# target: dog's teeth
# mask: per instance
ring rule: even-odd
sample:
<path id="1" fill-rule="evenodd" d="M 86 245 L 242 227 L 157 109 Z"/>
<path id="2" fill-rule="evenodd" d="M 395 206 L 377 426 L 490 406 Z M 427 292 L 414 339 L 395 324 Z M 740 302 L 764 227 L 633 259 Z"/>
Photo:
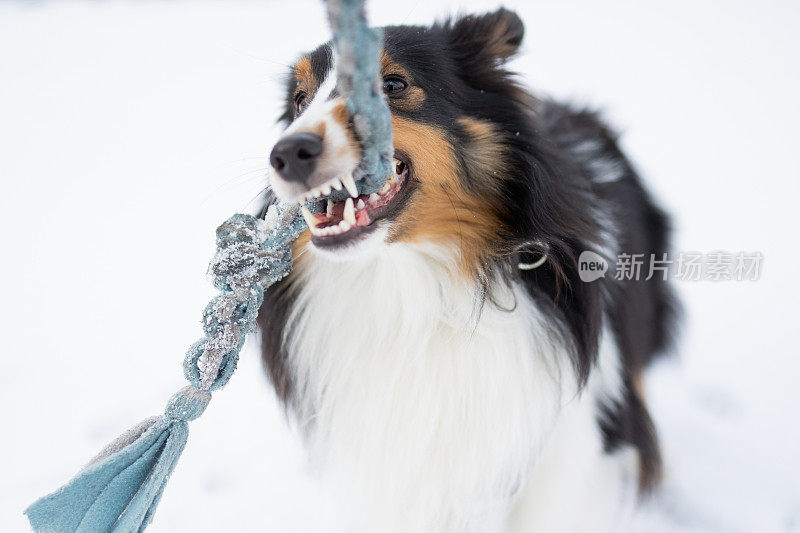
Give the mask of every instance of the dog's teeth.
<path id="1" fill-rule="evenodd" d="M 338 227 L 339 228 L 341 232 L 346 232 L 350 230 L 352 226 L 352 225 L 348 220 L 343 220 L 339 222 Z"/>
<path id="2" fill-rule="evenodd" d="M 331 191 L 331 187 L 328 185 L 326 185 L 321 188 L 321 190 L 322 194 L 328 196 L 326 195 L 330 195 Z"/>
<path id="3" fill-rule="evenodd" d="M 332 216 L 334 204 L 332 200 L 328 199 L 327 201 L 326 214 L 328 217 Z"/>
<path id="4" fill-rule="evenodd" d="M 356 203 L 356 208 L 359 210 L 364 209 L 365 205 L 363 199 L 359 199 L 357 205 Z"/>
<path id="5" fill-rule="evenodd" d="M 305 220 L 310 228 L 314 229 L 320 223 L 317 219 L 309 210 L 306 206 L 301 206 L 300 211 Z"/>
<path id="6" fill-rule="evenodd" d="M 342 176 L 341 180 L 344 186 L 348 192 L 353 198 L 358 197 L 358 191 L 352 174 L 347 174 Z"/>
<path id="7" fill-rule="evenodd" d="M 389 192 L 389 191 L 391 188 L 391 186 L 389 182 L 387 181 L 384 185 L 378 192 L 380 195 L 384 195 Z"/>
<path id="8" fill-rule="evenodd" d="M 379 195 L 375 193 L 371 193 L 369 197 L 369 202 L 373 204 L 376 204 L 380 199 Z"/>
<path id="9" fill-rule="evenodd" d="M 331 227 L 327 228 L 329 234 L 340 234 L 341 232 L 340 228 L 337 226 L 329 226 Z"/>
<path id="10" fill-rule="evenodd" d="M 344 209 L 343 214 L 343 219 L 351 224 L 355 224 L 356 223 L 354 207 L 353 200 L 352 198 L 347 198 Z"/>
<path id="11" fill-rule="evenodd" d="M 400 174 L 402 162 L 400 160 L 396 159 L 394 159 L 394 171 L 395 175 L 399 175 Z"/>
<path id="12" fill-rule="evenodd" d="M 342 189 L 342 183 L 340 179 L 338 178 L 334 178 L 331 183 L 331 185 L 334 189 L 338 191 Z"/>

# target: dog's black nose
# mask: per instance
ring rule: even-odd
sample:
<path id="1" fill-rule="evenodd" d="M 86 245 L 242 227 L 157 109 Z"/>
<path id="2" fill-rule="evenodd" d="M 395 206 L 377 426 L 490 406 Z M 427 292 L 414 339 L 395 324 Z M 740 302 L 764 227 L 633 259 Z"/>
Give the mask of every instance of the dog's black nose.
<path id="1" fill-rule="evenodd" d="M 276 143 L 270 155 L 270 163 L 280 174 L 285 180 L 293 182 L 303 182 L 313 171 L 316 165 L 318 157 L 323 151 L 322 138 L 316 134 L 308 133 L 297 133 L 286 136 Z"/>

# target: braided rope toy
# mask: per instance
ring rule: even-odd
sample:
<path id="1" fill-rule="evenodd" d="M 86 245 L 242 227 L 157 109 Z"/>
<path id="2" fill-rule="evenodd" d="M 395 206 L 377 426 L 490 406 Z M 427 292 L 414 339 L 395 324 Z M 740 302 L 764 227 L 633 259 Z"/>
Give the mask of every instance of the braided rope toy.
<path id="1" fill-rule="evenodd" d="M 184 363 L 184 374 L 190 384 L 171 397 L 163 415 L 148 418 L 127 431 L 108 445 L 66 485 L 33 503 L 25 512 L 34 530 L 40 532 L 142 532 L 151 521 L 167 481 L 188 439 L 188 422 L 199 417 L 209 404 L 212 392 L 226 385 L 236 367 L 239 353 L 247 335 L 255 329 L 255 321 L 266 288 L 288 275 L 292 266 L 291 244 L 308 226 L 298 212 L 298 204 L 271 205 L 263 220 L 237 213 L 216 230 L 217 251 L 209 267 L 215 287 L 222 291 L 204 309 L 202 322 L 205 336 L 189 348 Z M 390 113 L 381 88 L 378 56 L 382 37 L 378 31 L 367 26 L 363 0 L 327 0 L 328 14 L 339 59 L 336 71 L 341 95 L 345 97 L 362 149 L 362 161 L 354 174 L 361 194 L 378 191 L 390 174 L 393 153 Z"/>

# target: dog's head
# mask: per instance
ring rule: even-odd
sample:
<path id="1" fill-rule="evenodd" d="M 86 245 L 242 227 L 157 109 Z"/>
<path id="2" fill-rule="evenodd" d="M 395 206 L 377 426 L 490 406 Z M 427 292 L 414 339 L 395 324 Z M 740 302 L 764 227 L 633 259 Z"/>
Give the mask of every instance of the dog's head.
<path id="1" fill-rule="evenodd" d="M 510 225 L 515 193 L 507 182 L 515 170 L 514 152 L 525 139 L 529 142 L 522 109 L 527 98 L 502 66 L 519 48 L 525 29 L 515 13 L 502 9 L 485 15 L 463 17 L 429 27 L 397 26 L 385 28 L 381 65 L 383 88 L 391 109 L 395 151 L 394 174 L 381 191 L 371 195 L 358 195 L 351 176 L 361 157 L 359 143 L 343 99 L 337 92 L 335 70 L 336 57 L 328 43 L 299 59 L 289 77 L 283 120 L 288 127 L 271 152 L 273 190 L 282 200 L 300 202 L 313 198 L 326 198 L 334 190 L 351 190 L 351 200 L 327 203 L 327 209 L 310 217 L 312 246 L 342 258 L 383 243 L 432 241 L 459 246 L 465 267 L 473 271 L 502 240 Z"/>

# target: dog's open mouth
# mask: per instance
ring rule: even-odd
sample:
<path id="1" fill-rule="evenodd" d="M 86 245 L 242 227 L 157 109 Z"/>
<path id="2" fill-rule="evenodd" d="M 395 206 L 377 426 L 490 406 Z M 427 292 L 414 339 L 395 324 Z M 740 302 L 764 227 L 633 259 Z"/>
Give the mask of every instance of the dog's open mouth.
<path id="1" fill-rule="evenodd" d="M 351 197 L 337 203 L 327 198 L 325 212 L 313 213 L 303 205 L 301 211 L 310 229 L 313 242 L 318 245 L 338 245 L 374 227 L 373 223 L 389 214 L 408 180 L 409 169 L 407 164 L 399 159 L 394 159 L 394 172 L 384 186 L 377 193 L 358 195 L 352 177 L 332 180 L 332 182 L 309 192 L 309 198 L 317 198 L 331 193 L 331 188 L 340 189 L 342 185 L 351 193 Z"/>

